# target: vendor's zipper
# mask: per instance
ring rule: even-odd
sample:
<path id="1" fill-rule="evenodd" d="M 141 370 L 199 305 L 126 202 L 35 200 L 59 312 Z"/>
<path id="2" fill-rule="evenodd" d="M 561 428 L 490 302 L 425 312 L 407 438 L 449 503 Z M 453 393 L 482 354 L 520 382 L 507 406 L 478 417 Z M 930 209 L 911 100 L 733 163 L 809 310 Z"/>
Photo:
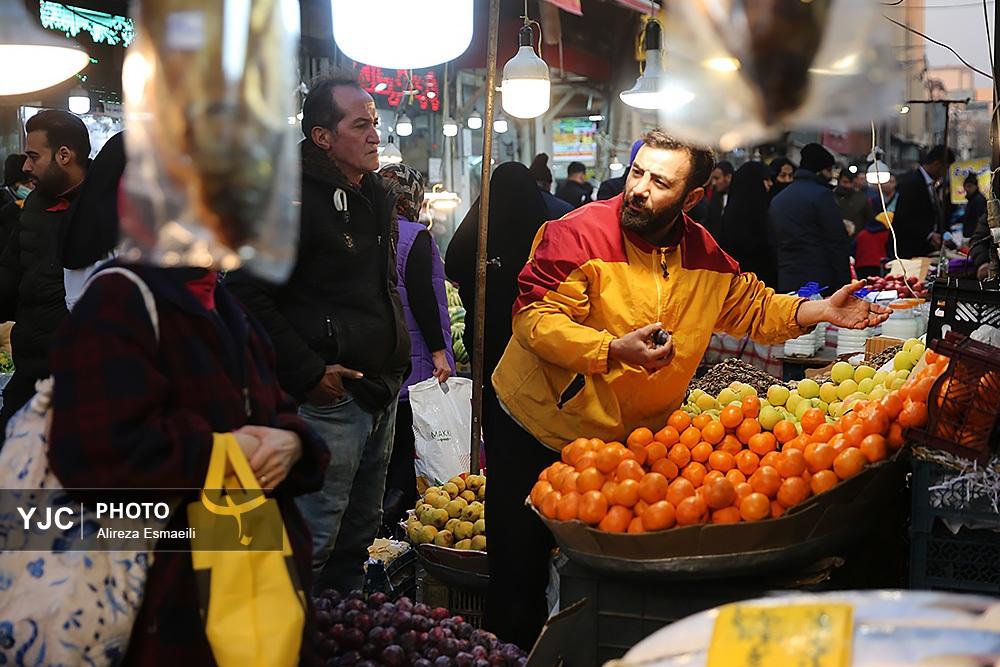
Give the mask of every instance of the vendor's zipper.
<path id="1" fill-rule="evenodd" d="M 242 390 L 244 401 L 244 406 L 245 414 L 248 418 L 252 415 L 252 411 L 250 399 L 249 388 L 244 386 Z"/>
<path id="2" fill-rule="evenodd" d="M 667 263 L 664 250 L 659 248 L 653 252 L 653 261 L 655 267 L 658 257 L 664 280 L 668 278 L 669 274 L 667 267 Z M 657 292 L 657 311 L 656 316 L 658 320 L 662 317 L 663 310 L 661 281 L 658 279 L 655 280 Z"/>

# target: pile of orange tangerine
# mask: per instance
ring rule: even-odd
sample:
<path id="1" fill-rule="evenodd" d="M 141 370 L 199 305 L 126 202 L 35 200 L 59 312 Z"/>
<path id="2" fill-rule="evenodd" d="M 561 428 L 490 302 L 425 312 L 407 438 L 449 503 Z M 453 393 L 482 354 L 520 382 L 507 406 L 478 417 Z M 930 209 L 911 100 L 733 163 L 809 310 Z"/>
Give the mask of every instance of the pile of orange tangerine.
<path id="1" fill-rule="evenodd" d="M 903 387 L 878 401 L 859 401 L 851 411 L 831 423 L 820 409 L 807 410 L 798 425 L 782 419 L 768 432 L 757 420 L 762 403 L 753 395 L 723 408 L 718 419 L 704 413 L 693 418 L 679 410 L 670 415 L 665 427 L 656 433 L 645 427 L 636 428 L 623 443 L 580 438 L 563 447 L 560 460 L 541 472 L 529 495 L 533 506 L 549 519 L 561 521 L 579 520 L 602 531 L 635 534 L 706 523 L 726 524 L 780 517 L 785 511 L 861 472 L 865 466 L 883 460 L 904 445 L 903 428 L 925 426 L 928 417 L 927 404 L 934 381 L 947 369 L 947 358 L 928 350 L 926 368 L 912 376 Z"/>

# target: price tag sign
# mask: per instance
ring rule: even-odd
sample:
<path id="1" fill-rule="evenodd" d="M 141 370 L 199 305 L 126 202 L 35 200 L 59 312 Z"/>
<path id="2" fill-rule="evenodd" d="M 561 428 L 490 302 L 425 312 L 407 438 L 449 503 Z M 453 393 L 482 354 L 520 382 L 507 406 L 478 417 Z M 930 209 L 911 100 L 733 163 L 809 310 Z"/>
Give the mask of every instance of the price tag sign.
<path id="1" fill-rule="evenodd" d="M 722 608 L 716 621 L 708 654 L 707 667 L 849 667 L 851 663 L 851 649 L 853 641 L 853 608 L 849 605 L 837 604 L 793 605 L 774 607 L 762 607 L 733 604 Z"/>

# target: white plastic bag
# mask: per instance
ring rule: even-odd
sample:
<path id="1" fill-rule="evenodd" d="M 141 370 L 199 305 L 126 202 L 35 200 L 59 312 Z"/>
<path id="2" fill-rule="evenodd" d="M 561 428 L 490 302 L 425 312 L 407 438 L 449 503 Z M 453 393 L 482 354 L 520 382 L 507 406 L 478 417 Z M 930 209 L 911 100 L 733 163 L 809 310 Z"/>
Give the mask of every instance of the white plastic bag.
<path id="1" fill-rule="evenodd" d="M 469 472 L 470 464 L 472 381 L 466 378 L 450 377 L 443 386 L 433 377 L 409 387 L 409 399 L 412 407 L 416 457 L 415 468 L 418 489 L 447 482 L 452 477 Z"/>

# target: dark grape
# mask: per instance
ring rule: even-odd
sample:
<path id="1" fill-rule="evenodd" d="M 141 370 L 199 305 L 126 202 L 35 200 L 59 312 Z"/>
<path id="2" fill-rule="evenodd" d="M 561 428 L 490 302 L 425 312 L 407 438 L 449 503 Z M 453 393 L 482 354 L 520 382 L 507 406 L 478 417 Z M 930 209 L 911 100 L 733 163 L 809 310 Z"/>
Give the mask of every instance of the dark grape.
<path id="1" fill-rule="evenodd" d="M 368 641 L 377 646 L 384 647 L 389 643 L 386 638 L 385 628 L 378 626 L 371 628 L 368 634 Z"/>
<path id="2" fill-rule="evenodd" d="M 468 640 L 460 639 L 457 642 L 458 649 L 460 652 L 464 651 L 468 652 L 471 647 L 471 643 Z"/>
<path id="3" fill-rule="evenodd" d="M 348 599 L 363 601 L 365 596 L 361 590 L 356 589 L 351 591 L 348 595 Z"/>
<path id="4" fill-rule="evenodd" d="M 357 662 L 357 667 L 377 667 L 377 665 L 374 661 L 370 660 L 364 660 L 358 663 Z"/>
<path id="5" fill-rule="evenodd" d="M 459 651 L 455 657 L 456 667 L 474 667 L 474 660 L 473 656 L 469 653 Z"/>
<path id="6" fill-rule="evenodd" d="M 433 663 L 429 660 L 424 658 L 420 658 L 412 662 L 412 667 L 433 667 Z"/>
<path id="7" fill-rule="evenodd" d="M 447 619 L 450 615 L 448 610 L 442 607 L 438 607 L 431 610 L 430 616 L 433 620 L 440 621 Z"/>
<path id="8" fill-rule="evenodd" d="M 418 633 L 413 630 L 409 630 L 402 633 L 399 637 L 398 644 L 408 651 L 414 650 L 418 645 Z"/>
<path id="9" fill-rule="evenodd" d="M 439 656 L 434 662 L 434 667 L 453 667 L 454 661 L 450 657 L 444 656 Z"/>
<path id="10" fill-rule="evenodd" d="M 317 611 L 327 611 L 333 609 L 335 605 L 330 599 L 321 598 L 314 600 L 314 606 Z"/>
<path id="11" fill-rule="evenodd" d="M 456 625 L 464 623 L 465 621 L 464 617 L 460 615 L 456 615 L 452 617 L 451 616 L 450 620 L 452 623 Z"/>
<path id="12" fill-rule="evenodd" d="M 343 605 L 343 609 L 348 612 L 353 610 L 354 611 L 364 611 L 368 609 L 363 600 L 353 598 L 346 601 Z"/>
<path id="13" fill-rule="evenodd" d="M 385 593 L 377 592 L 370 595 L 368 599 L 368 606 L 372 609 L 377 609 L 387 602 L 388 598 Z"/>
<path id="14" fill-rule="evenodd" d="M 387 612 L 383 611 L 375 611 L 372 616 L 373 623 L 376 625 L 389 625 L 391 621 L 392 615 Z"/>
<path id="15" fill-rule="evenodd" d="M 447 638 L 444 629 L 439 627 L 433 627 L 428 633 L 429 641 L 436 644 L 442 642 Z"/>
<path id="16" fill-rule="evenodd" d="M 356 665 L 361 661 L 361 656 L 358 652 L 353 650 L 345 653 L 340 657 L 340 665 L 345 665 L 343 666 L 350 667 Z"/>
<path id="17" fill-rule="evenodd" d="M 331 657 L 335 655 L 339 652 L 339 645 L 334 639 L 325 639 L 318 645 L 318 649 L 321 656 L 326 657 Z"/>
<path id="18" fill-rule="evenodd" d="M 375 657 L 379 651 L 374 644 L 367 642 L 362 645 L 360 650 L 360 654 L 365 658 L 369 659 Z"/>
<path id="19" fill-rule="evenodd" d="M 432 629 L 433 625 L 433 621 L 429 617 L 418 615 L 413 615 L 412 620 L 413 626 L 417 631 L 425 633 Z"/>
<path id="20" fill-rule="evenodd" d="M 397 608 L 397 610 L 402 611 L 412 612 L 414 606 L 413 601 L 406 597 L 402 597 L 395 601 Z"/>
<path id="21" fill-rule="evenodd" d="M 478 645 L 471 648 L 471 653 L 474 659 L 479 660 L 483 660 L 488 658 L 489 652 L 483 645 Z"/>
<path id="22" fill-rule="evenodd" d="M 338 623 L 333 625 L 329 630 L 329 635 L 334 639 L 340 641 L 343 637 L 345 629 L 343 625 Z"/>
<path id="23" fill-rule="evenodd" d="M 327 611 L 319 611 L 316 616 L 317 625 L 320 630 L 325 630 L 329 628 L 332 624 L 332 619 L 330 613 Z"/>
<path id="24" fill-rule="evenodd" d="M 344 632 L 340 642 L 346 647 L 350 649 L 359 649 L 365 640 L 365 636 L 358 628 L 347 628 Z"/>
<path id="25" fill-rule="evenodd" d="M 356 619 L 362 613 L 357 610 L 348 610 L 344 615 L 344 624 L 349 626 L 354 627 Z"/>
<path id="26" fill-rule="evenodd" d="M 464 622 L 459 624 L 454 628 L 455 636 L 461 639 L 471 639 L 475 628 L 469 623 Z"/>
<path id="27" fill-rule="evenodd" d="M 487 659 L 477 659 L 475 662 L 475 667 L 490 667 L 490 661 Z"/>
<path id="28" fill-rule="evenodd" d="M 366 633 L 374 626 L 371 616 L 366 613 L 361 613 L 355 618 L 354 623 L 355 627 L 359 629 L 362 633 Z"/>
<path id="29" fill-rule="evenodd" d="M 424 657 L 431 661 L 433 661 L 441 655 L 439 649 L 434 646 L 430 646 L 423 651 Z"/>
<path id="30" fill-rule="evenodd" d="M 441 647 L 441 652 L 445 655 L 450 657 L 456 655 L 458 651 L 458 646 L 456 641 L 452 638 L 447 638 L 442 642 Z"/>
<path id="31" fill-rule="evenodd" d="M 396 611 L 391 618 L 391 625 L 402 631 L 409 630 L 412 626 L 413 618 L 411 613 L 406 611 Z"/>
<path id="32" fill-rule="evenodd" d="M 396 605 L 390 602 L 386 602 L 379 607 L 379 610 L 385 612 L 389 613 L 391 615 L 397 611 Z"/>
<path id="33" fill-rule="evenodd" d="M 342 623 L 343 621 L 344 612 L 340 608 L 336 608 L 328 612 L 330 616 L 332 624 Z"/>
<path id="34" fill-rule="evenodd" d="M 429 616 L 431 611 L 428 605 L 423 603 L 419 603 L 414 606 L 412 612 L 414 615 L 423 616 Z"/>
<path id="35" fill-rule="evenodd" d="M 334 589 L 326 589 L 320 593 L 319 597 L 327 599 L 335 603 L 340 601 L 341 597 L 340 593 Z"/>
<path id="36" fill-rule="evenodd" d="M 380 656 L 381 662 L 389 667 L 402 667 L 405 661 L 405 652 L 399 645 L 390 645 L 383 650 Z"/>
<path id="37" fill-rule="evenodd" d="M 522 655 L 521 657 L 517 659 L 516 664 L 515 662 L 516 667 L 525 667 L 528 661 L 527 657 Z"/>

